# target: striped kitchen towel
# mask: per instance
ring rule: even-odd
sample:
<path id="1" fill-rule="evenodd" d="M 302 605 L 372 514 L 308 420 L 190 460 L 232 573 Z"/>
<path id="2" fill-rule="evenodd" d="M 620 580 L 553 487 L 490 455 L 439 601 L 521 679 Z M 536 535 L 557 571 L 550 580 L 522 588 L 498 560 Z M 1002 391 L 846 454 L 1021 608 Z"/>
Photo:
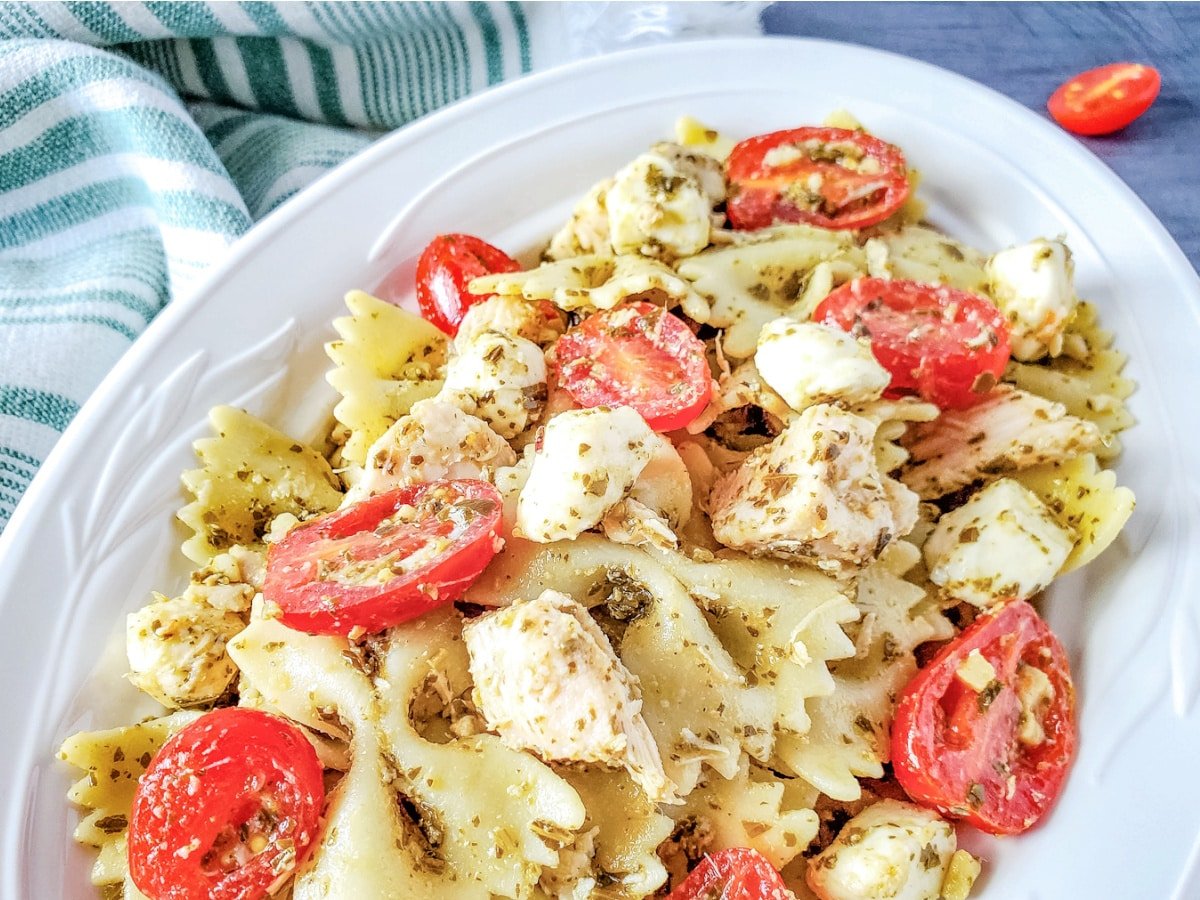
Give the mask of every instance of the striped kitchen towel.
<path id="1" fill-rule="evenodd" d="M 21 2 L 0 4 L 0 529 L 4 526 L 45 455 L 102 377 L 170 299 L 188 295 L 202 275 L 252 223 L 383 133 L 481 88 L 574 56 L 670 37 L 672 31 L 694 34 L 757 30 L 756 9 L 730 29 L 730 5 L 712 5 L 712 16 L 670 4 L 369 3 L 159 2 Z"/>
<path id="2" fill-rule="evenodd" d="M 58 436 L 99 381 L 169 299 L 188 295 L 202 275 L 253 222 L 382 133 L 487 85 L 528 72 L 535 63 L 534 39 L 525 9 L 516 3 L 67 3 L 0 4 L 0 528 Z"/>

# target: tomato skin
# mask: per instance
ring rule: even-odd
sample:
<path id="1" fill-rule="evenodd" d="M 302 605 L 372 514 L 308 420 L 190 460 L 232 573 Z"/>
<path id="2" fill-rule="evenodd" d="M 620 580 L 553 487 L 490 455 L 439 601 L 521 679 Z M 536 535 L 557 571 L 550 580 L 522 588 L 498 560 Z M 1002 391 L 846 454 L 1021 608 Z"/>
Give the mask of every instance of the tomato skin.
<path id="1" fill-rule="evenodd" d="M 131 876 L 138 889 L 152 900 L 258 900 L 268 896 L 270 889 L 299 869 L 317 839 L 324 800 L 323 770 L 314 749 L 297 727 L 281 718 L 255 710 L 233 707 L 209 712 L 170 738 L 151 762 L 136 789 L 130 817 L 128 854 Z M 222 857 L 241 845 L 244 853 L 254 853 L 236 837 L 243 827 L 265 841 L 265 849 L 241 863 Z"/>
<path id="2" fill-rule="evenodd" d="M 307 633 L 346 635 L 358 630 L 372 634 L 457 600 L 493 558 L 502 543 L 498 534 L 503 500 L 494 486 L 486 482 L 464 478 L 411 485 L 369 498 L 296 527 L 268 551 L 264 598 L 280 607 L 282 623 Z M 401 563 L 422 553 L 421 563 L 408 572 Z"/>
<path id="3" fill-rule="evenodd" d="M 729 848 L 707 855 L 669 896 L 668 900 L 786 900 L 794 896 L 786 886 L 779 873 L 762 854 L 750 848 Z"/>
<path id="4" fill-rule="evenodd" d="M 1149 109 L 1158 95 L 1161 87 L 1161 75 L 1152 67 L 1134 63 L 1122 62 L 1099 67 L 1079 74 L 1067 80 L 1048 98 L 1047 109 L 1055 120 L 1068 131 L 1087 136 L 1108 134 L 1127 126 Z"/>
<path id="5" fill-rule="evenodd" d="M 859 131 L 830 127 L 806 127 L 754 136 L 734 146 L 726 166 L 732 192 L 726 208 L 730 223 L 737 229 L 758 229 L 780 222 L 800 222 L 828 229 L 859 229 L 882 222 L 902 205 L 910 191 L 905 156 L 899 148 Z M 829 147 L 850 149 L 873 161 L 878 171 L 858 172 L 837 160 L 837 153 L 827 152 Z M 769 163 L 767 155 L 790 144 L 816 147 L 798 159 Z M 797 202 L 797 191 L 819 205 L 815 210 Z M 814 192 L 809 185 L 810 180 L 819 182 Z"/>
<path id="6" fill-rule="evenodd" d="M 698 416 L 711 400 L 713 384 L 703 345 L 682 320 L 653 303 L 638 301 L 593 314 L 562 336 L 556 344 L 551 359 L 552 377 L 580 407 L 628 406 L 636 410 L 655 431 L 663 432 L 681 428 Z"/>
<path id="7" fill-rule="evenodd" d="M 1073 759 L 1076 741 L 1074 689 L 1064 649 L 1036 611 L 1024 600 L 1013 600 L 981 616 L 945 647 L 905 687 L 897 704 L 892 733 L 892 763 L 898 781 L 913 801 L 966 821 L 992 834 L 1018 834 L 1030 828 L 1049 810 L 1060 794 Z M 1046 738 L 1037 746 L 1022 745 L 1017 736 L 1022 706 L 1014 688 L 1020 666 L 1033 666 L 1043 671 L 1055 693 L 1041 719 Z M 996 671 L 996 687 L 980 694 L 961 682 L 955 674 L 972 650 L 978 650 Z"/>
<path id="8" fill-rule="evenodd" d="M 943 409 L 966 409 L 982 400 L 1001 377 L 1010 357 L 1010 342 L 1004 314 L 991 302 L 979 296 L 947 287 L 910 281 L 860 277 L 834 290 L 815 308 L 812 319 L 870 339 L 872 351 L 878 362 L 893 375 L 886 396 L 893 398 L 914 393 Z"/>
<path id="9" fill-rule="evenodd" d="M 501 250 L 477 237 L 465 234 L 444 234 L 434 238 L 420 255 L 416 270 L 416 289 L 418 305 L 425 319 L 450 336 L 454 336 L 468 307 L 495 295 L 474 295 L 466 288 L 471 280 L 485 275 L 518 271 L 521 265 Z"/>

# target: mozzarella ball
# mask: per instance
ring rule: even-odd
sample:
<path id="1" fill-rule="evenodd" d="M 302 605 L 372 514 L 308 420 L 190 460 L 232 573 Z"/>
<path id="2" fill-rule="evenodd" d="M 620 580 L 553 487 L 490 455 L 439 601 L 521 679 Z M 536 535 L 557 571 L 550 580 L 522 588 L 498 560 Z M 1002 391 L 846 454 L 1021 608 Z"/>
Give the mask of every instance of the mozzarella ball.
<path id="1" fill-rule="evenodd" d="M 637 412 L 627 407 L 609 408 L 564 411 L 546 425 L 526 483 L 520 494 L 517 510 L 517 534 L 538 542 L 572 539 L 598 524 L 612 507 L 626 497 L 641 473 L 660 450 L 665 439 L 653 432 Z"/>
<path id="2" fill-rule="evenodd" d="M 837 327 L 813 322 L 803 323 L 780 317 L 764 326 L 759 336 L 754 363 L 761 377 L 792 409 L 801 410 L 813 404 L 838 401 L 853 405 L 877 400 L 890 382 L 890 374 L 876 361 L 869 346 Z"/>
<path id="3" fill-rule="evenodd" d="M 1070 251 L 1062 241 L 1039 239 L 996 253 L 986 265 L 991 295 L 1007 318 L 1013 357 L 1023 361 L 1035 360 L 1047 355 L 1056 356 L 1062 352 L 1064 330 L 1074 311 L 1076 302 L 1073 280 L 1074 268 Z"/>
<path id="4" fill-rule="evenodd" d="M 545 403 L 547 372 L 544 354 L 538 345 L 524 338 L 486 331 L 464 344 L 447 365 L 445 382 L 438 398 L 452 403 L 467 413 L 481 419 L 503 438 L 512 439 L 538 418 Z"/>
<path id="5" fill-rule="evenodd" d="M 808 862 L 807 884 L 821 900 L 938 900 L 945 874 L 956 848 L 956 838 L 953 828 L 935 813 L 912 804 L 893 800 L 884 800 L 874 804 L 848 821 L 834 841 L 823 851 Z"/>
<path id="6" fill-rule="evenodd" d="M 931 581 L 940 586 L 945 594 L 984 609 L 1005 598 L 1029 598 L 1047 586 L 1058 573 L 1074 545 L 1074 541 L 1037 496 L 1013 479 L 1003 478 L 991 483 L 972 495 L 968 501 L 940 518 L 925 543 L 923 550 Z"/>

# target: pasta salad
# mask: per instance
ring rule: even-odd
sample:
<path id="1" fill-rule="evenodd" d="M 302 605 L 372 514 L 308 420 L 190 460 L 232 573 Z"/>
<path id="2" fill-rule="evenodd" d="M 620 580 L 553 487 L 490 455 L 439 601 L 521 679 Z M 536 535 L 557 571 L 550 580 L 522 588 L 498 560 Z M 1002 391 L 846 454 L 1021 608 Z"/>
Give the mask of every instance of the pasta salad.
<path id="1" fill-rule="evenodd" d="M 1062 239 L 1042 237 L 986 255 L 927 223 L 904 152 L 838 112 L 826 123 L 733 140 L 691 119 L 584 195 L 531 266 L 471 234 L 440 234 L 423 251 L 414 274 L 418 316 L 397 304 L 412 292 L 390 276 L 378 297 L 353 291 L 327 350 L 337 401 L 329 427 L 307 444 L 240 410 L 220 406 L 184 480 L 191 580 L 177 595 L 156 594 L 126 622 L 129 680 L 164 707 L 160 717 L 67 739 L 59 757 L 84 773 L 68 797 L 85 811 L 75 838 L 98 851 L 91 880 L 107 897 L 148 900 L 489 898 L 965 900 L 984 862 L 958 847 L 957 827 L 1016 836 L 1048 816 L 1068 777 L 1076 741 L 1074 687 L 1065 651 L 1035 608 L 1043 590 L 1111 545 L 1135 506 L 1112 472 L 1133 386 L 1093 307 L 1075 295 L 1072 254 Z"/>

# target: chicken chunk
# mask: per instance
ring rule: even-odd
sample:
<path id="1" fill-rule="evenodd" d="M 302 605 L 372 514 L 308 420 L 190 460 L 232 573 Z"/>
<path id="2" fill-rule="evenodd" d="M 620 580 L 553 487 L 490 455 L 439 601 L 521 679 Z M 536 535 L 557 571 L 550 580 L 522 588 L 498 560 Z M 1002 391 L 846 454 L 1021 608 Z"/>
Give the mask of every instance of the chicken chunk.
<path id="1" fill-rule="evenodd" d="M 447 365 L 445 382 L 437 398 L 454 404 L 465 412 L 481 419 L 503 438 L 512 439 L 539 418 L 546 399 L 547 369 L 543 352 L 538 345 L 522 337 L 514 337 L 493 331 L 486 331 L 463 345 Z"/>
<path id="2" fill-rule="evenodd" d="M 925 542 L 923 550 L 931 581 L 940 586 L 947 595 L 985 609 L 1003 599 L 1015 597 L 1028 598 L 1047 586 L 1058 573 L 1074 545 L 1073 537 L 1060 526 L 1051 512 L 1037 496 L 1013 479 L 1004 478 L 993 482 L 974 494 L 966 503 L 942 516 Z"/>
<path id="3" fill-rule="evenodd" d="M 990 293 L 1007 318 L 1013 358 L 1024 361 L 1037 360 L 1047 355 L 1057 356 L 1062 352 L 1065 329 L 1074 313 L 1076 302 L 1073 280 L 1074 268 L 1070 251 L 1062 241 L 1038 239 L 994 254 L 986 266 Z"/>
<path id="4" fill-rule="evenodd" d="M 369 449 L 365 471 L 347 494 L 343 505 L 349 505 L 370 496 L 410 484 L 443 479 L 471 478 L 492 481 L 498 468 L 515 465 L 516 456 L 511 447 L 482 420 L 441 399 L 434 398 L 414 403 L 409 413 L 395 422 Z"/>
<path id="5" fill-rule="evenodd" d="M 127 617 L 126 645 L 131 671 L 129 678 L 133 684 L 168 707 L 183 708 L 214 702 L 227 690 L 238 669 L 227 654 L 226 643 L 246 626 L 243 617 L 233 612 L 214 607 L 193 598 L 181 597 L 171 599 L 156 594 L 156 600 Z"/>
<path id="6" fill-rule="evenodd" d="M 844 565 L 861 566 L 876 558 L 892 539 L 908 533 L 917 521 L 918 499 L 910 490 L 879 472 L 874 451 L 875 423 L 829 404 L 808 406 L 774 441 L 752 452 L 738 468 L 718 481 L 708 500 L 715 538 L 728 547 L 802 561 L 835 571 Z"/>
<path id="7" fill-rule="evenodd" d="M 614 542 L 634 546 L 653 546 L 665 549 L 674 549 L 678 547 L 678 537 L 665 519 L 651 508 L 630 497 L 619 502 L 607 512 L 600 523 L 605 536 Z"/>
<path id="8" fill-rule="evenodd" d="M 956 850 L 956 836 L 952 827 L 935 813 L 912 804 L 894 800 L 884 800 L 872 805 L 849 820 L 832 843 L 808 862 L 807 884 L 821 900 L 938 900 L 950 861 Z"/>
<path id="9" fill-rule="evenodd" d="M 525 339 L 541 346 L 545 346 L 555 340 L 564 330 L 565 320 L 544 303 L 533 303 L 517 297 L 496 295 L 467 308 L 453 342 L 456 350 L 461 352 L 472 342 L 487 332 L 494 332 L 512 337 Z"/>
<path id="10" fill-rule="evenodd" d="M 726 186 L 721 164 L 705 154 L 691 152 L 675 144 L 662 143 L 642 154 L 617 173 L 607 192 L 606 201 L 611 245 L 616 254 L 634 254 L 671 259 L 694 255 L 708 245 L 713 224 L 713 207 L 725 198 Z"/>
<path id="11" fill-rule="evenodd" d="M 668 440 L 660 439 L 650 460 L 634 482 L 627 497 L 610 509 L 601 522 L 605 535 L 615 542 L 639 546 L 650 544 L 661 547 L 675 547 L 679 544 L 675 531 L 689 523 L 693 508 L 692 478 L 680 454 Z"/>
<path id="12" fill-rule="evenodd" d="M 224 695 L 238 670 L 225 651 L 227 641 L 244 627 L 256 595 L 260 592 L 265 574 L 264 554 L 236 545 L 195 571 L 181 596 L 171 599 L 156 593 L 152 602 L 127 618 L 126 643 L 132 683 L 168 707 L 182 708 L 208 704 Z"/>
<path id="13" fill-rule="evenodd" d="M 944 411 L 934 422 L 917 425 L 904 442 L 912 457 L 901 474 L 901 480 L 924 499 L 937 498 L 967 485 L 982 477 L 1006 474 L 1036 465 L 1069 459 L 1098 448 L 1102 442 L 1101 431 L 1092 423 L 1069 415 L 1063 405 L 1006 385 L 998 386 L 986 399 L 969 409 Z"/>
<path id="14" fill-rule="evenodd" d="M 759 335 L 755 363 L 758 372 L 764 381 L 785 400 L 792 409 L 801 410 L 813 404 L 839 401 L 852 405 L 876 401 L 890 382 L 890 374 L 876 360 L 869 346 L 837 327 L 810 322 L 800 323 L 788 318 L 781 318 L 768 323 Z"/>
<path id="15" fill-rule="evenodd" d="M 668 441 L 652 431 L 639 414 L 628 407 L 600 408 L 564 411 L 545 425 L 540 448 L 534 456 L 528 479 L 519 496 L 517 511 L 517 535 L 539 542 L 573 539 L 583 532 L 596 526 L 613 507 L 627 496 L 646 467 L 659 453 L 674 452 Z"/>
<path id="16" fill-rule="evenodd" d="M 547 589 L 537 598 L 489 613 L 464 625 L 463 635 L 469 654 L 475 701 L 488 725 L 510 748 L 528 750 L 548 761 L 597 763 L 626 769 L 653 802 L 676 802 L 675 787 L 665 774 L 660 754 L 641 712 L 642 702 L 638 680 L 627 670 L 586 608 L 562 593 Z"/>

